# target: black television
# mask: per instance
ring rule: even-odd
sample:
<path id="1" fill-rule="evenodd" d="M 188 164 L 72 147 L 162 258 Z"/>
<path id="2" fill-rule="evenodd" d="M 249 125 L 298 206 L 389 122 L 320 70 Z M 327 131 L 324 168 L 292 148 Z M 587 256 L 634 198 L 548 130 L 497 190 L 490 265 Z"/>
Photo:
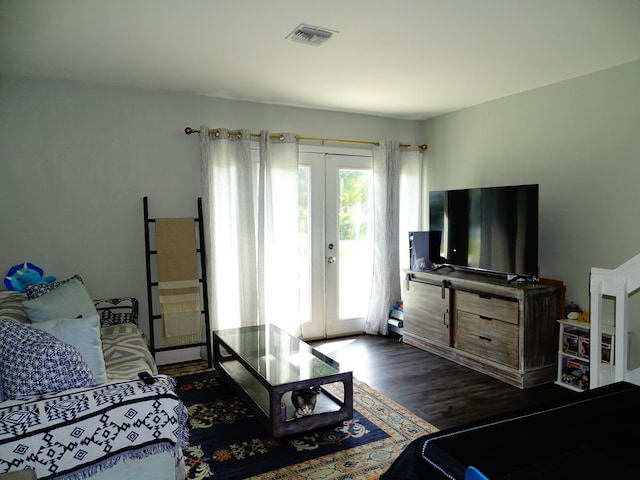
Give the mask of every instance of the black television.
<path id="1" fill-rule="evenodd" d="M 438 267 L 445 266 L 506 275 L 508 280 L 525 280 L 537 278 L 539 274 L 538 259 L 538 202 L 539 188 L 538 184 L 486 187 L 436 191 L 429 191 L 429 231 L 442 231 L 439 259 L 430 259 Z"/>

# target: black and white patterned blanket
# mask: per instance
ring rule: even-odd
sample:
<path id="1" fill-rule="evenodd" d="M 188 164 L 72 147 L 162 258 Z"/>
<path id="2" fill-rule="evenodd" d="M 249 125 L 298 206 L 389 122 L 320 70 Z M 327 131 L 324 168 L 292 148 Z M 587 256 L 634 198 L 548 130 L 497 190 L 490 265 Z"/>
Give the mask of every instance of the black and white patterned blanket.
<path id="1" fill-rule="evenodd" d="M 121 323 L 123 324 L 103 326 L 101 330 L 102 349 L 105 362 L 108 381 L 136 379 L 139 372 L 146 371 L 153 375 L 157 374 L 157 368 L 153 357 L 148 348 L 141 330 L 135 325 L 131 323 Z"/>
<path id="2" fill-rule="evenodd" d="M 74 389 L 56 394 L 41 396 L 30 400 L 8 401 L 0 403 L 0 473 L 28 469 L 34 469 L 38 479 L 51 479 L 64 475 L 65 479 L 78 480 L 130 458 L 141 458 L 161 452 L 172 452 L 178 460 L 188 442 L 187 411 L 175 392 L 174 378 L 158 374 L 155 384 L 147 385 L 138 380 L 113 382 L 89 388 Z"/>

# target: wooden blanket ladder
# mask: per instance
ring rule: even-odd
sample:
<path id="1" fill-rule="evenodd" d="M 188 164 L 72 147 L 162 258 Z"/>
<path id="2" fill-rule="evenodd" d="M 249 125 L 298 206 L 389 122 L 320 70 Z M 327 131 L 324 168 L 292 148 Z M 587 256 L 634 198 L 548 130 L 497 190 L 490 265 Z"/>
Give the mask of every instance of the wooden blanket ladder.
<path id="1" fill-rule="evenodd" d="M 203 322 L 204 320 L 204 341 L 173 346 L 157 346 L 156 335 L 156 322 L 162 322 L 162 316 L 160 312 L 157 273 L 157 250 L 151 247 L 153 242 L 155 246 L 155 227 L 156 219 L 149 216 L 148 199 L 145 195 L 143 199 L 144 215 L 146 262 L 147 292 L 150 340 L 149 340 L 151 353 L 156 359 L 156 353 L 196 347 L 206 347 L 206 357 L 209 367 L 212 367 L 212 346 L 208 300 L 208 292 L 206 270 L 206 257 L 202 208 L 202 200 L 198 196 L 197 203 L 198 216 L 194 219 L 195 229 L 197 225 L 196 246 L 196 251 L 199 258 L 199 279 Z"/>

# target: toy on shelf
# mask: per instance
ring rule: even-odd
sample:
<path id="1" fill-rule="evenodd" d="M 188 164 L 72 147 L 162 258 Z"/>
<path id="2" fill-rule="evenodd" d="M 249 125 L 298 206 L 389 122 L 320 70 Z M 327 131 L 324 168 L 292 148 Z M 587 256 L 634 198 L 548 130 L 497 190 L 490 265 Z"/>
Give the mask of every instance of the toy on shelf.
<path id="1" fill-rule="evenodd" d="M 585 323 L 590 323 L 590 319 L 589 312 L 590 311 L 584 310 L 582 312 L 581 311 L 577 320 L 580 322 Z"/>

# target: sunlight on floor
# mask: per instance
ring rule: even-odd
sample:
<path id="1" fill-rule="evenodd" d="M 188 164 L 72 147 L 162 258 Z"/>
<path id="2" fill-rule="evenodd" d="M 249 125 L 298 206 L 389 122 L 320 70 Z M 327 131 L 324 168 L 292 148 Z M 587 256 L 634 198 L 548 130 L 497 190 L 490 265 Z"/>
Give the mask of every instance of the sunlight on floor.
<path id="1" fill-rule="evenodd" d="M 355 339 L 347 339 L 349 340 L 333 341 L 329 342 L 315 345 L 314 348 L 322 353 L 327 355 L 334 351 L 338 350 L 356 341 Z"/>

